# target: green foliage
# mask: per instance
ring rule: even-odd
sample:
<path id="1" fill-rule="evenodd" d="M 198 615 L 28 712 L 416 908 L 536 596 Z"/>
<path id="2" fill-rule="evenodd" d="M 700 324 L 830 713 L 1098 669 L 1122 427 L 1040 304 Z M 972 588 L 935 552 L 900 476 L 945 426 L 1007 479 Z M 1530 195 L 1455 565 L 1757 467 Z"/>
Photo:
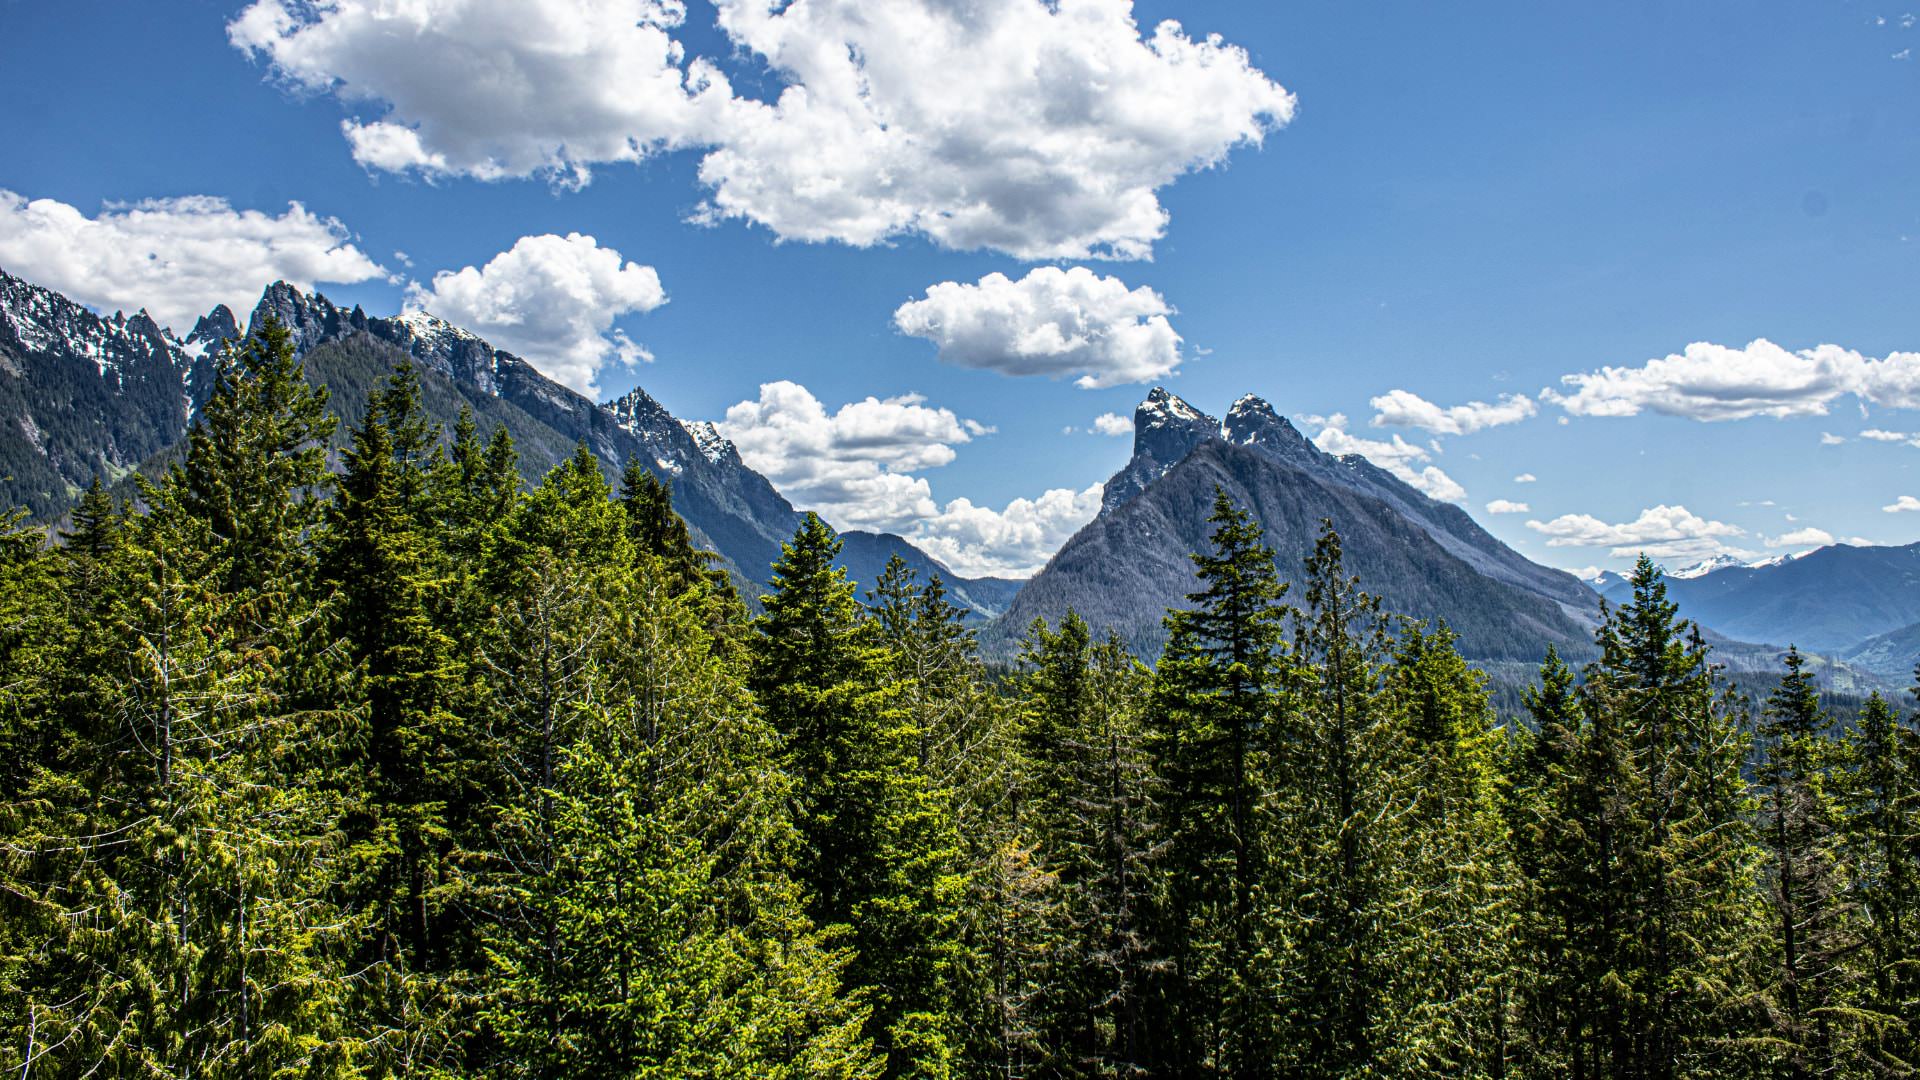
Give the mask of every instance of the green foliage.
<path id="1" fill-rule="evenodd" d="M 798 824 L 804 840 L 803 874 L 812 896 L 812 915 L 822 926 L 845 927 L 856 955 L 847 975 L 873 1009 L 868 1031 L 887 1056 L 889 1076 L 951 1076 L 962 1038 L 954 1000 L 963 964 L 958 905 L 965 891 L 949 799 L 925 769 L 923 728 L 890 675 L 891 655 L 880 624 L 866 617 L 842 571 L 832 564 L 840 542 L 817 516 L 809 514 L 782 553 L 753 645 L 751 685 L 775 727 L 786 739 L 788 767 L 795 777 Z"/>
<path id="2" fill-rule="evenodd" d="M 1269 858 L 1274 849 L 1272 737 L 1289 705 L 1283 696 L 1290 658 L 1285 655 L 1279 581 L 1270 550 L 1260 543 L 1260 526 L 1216 489 L 1212 553 L 1193 556 L 1202 590 L 1188 596 L 1194 608 L 1168 615 L 1169 641 L 1154 687 L 1150 750 L 1159 782 L 1166 842 L 1161 871 L 1166 877 L 1165 911 L 1159 923 L 1159 948 L 1170 967 L 1159 1004 L 1160 1068 L 1183 1072 L 1205 1069 L 1255 1076 L 1270 1059 L 1275 986 L 1267 979 L 1276 969 L 1255 960 L 1271 946 L 1256 909 L 1271 874 Z"/>
<path id="3" fill-rule="evenodd" d="M 1504 730 L 1449 626 L 1396 619 L 1360 586 L 1330 525 L 1299 572 L 1293 610 L 1259 526 L 1222 494 L 1156 671 L 1075 614 L 1028 628 L 1016 670 L 990 672 L 943 581 L 892 561 L 862 604 L 835 561 L 840 539 L 810 515 L 786 547 L 755 622 L 693 539 L 663 482 L 630 464 L 617 495 L 585 444 L 524 493 L 520 459 L 493 409 L 435 428 L 434 380 L 369 351 L 343 438 L 277 328 L 218 361 L 215 386 L 178 462 L 130 508 L 95 480 L 59 534 L 0 518 L 0 1068 L 22 1076 L 309 1076 L 922 1077 L 1911 1076 L 1920 1064 L 1920 732 L 1878 696 L 1838 723 L 1797 651 L 1754 722 L 1644 561 L 1580 672 L 1549 649 L 1520 723 Z"/>

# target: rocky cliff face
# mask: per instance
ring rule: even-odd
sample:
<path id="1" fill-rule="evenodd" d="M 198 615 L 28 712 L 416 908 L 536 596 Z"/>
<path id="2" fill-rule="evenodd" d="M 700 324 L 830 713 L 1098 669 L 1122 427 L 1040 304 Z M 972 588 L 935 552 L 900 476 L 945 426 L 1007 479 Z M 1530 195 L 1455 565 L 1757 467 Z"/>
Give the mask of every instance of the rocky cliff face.
<path id="1" fill-rule="evenodd" d="M 0 504 L 26 507 L 37 519 L 57 516 L 95 475 L 115 480 L 181 437 L 210 380 L 211 330 L 197 341 L 181 342 L 145 314 L 101 316 L 55 292 L 0 271 Z M 200 322 L 217 326 L 217 312 Z"/>

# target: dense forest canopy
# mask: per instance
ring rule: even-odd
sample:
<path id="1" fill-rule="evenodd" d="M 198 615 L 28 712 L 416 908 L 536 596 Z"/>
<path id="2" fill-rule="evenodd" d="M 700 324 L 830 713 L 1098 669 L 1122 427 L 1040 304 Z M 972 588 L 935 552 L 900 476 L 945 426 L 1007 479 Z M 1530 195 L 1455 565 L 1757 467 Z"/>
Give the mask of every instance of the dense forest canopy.
<path id="1" fill-rule="evenodd" d="M 1504 716 L 1446 628 L 1396 618 L 1348 572 L 1330 527 L 1289 590 L 1255 521 L 1221 494 L 1184 608 L 1167 614 L 1167 649 L 1152 668 L 1077 616 L 1029 627 L 1012 671 L 989 671 L 946 588 L 895 563 L 863 596 L 834 564 L 839 539 L 814 516 L 787 543 L 756 617 L 690 540 L 664 485 L 635 467 L 616 491 L 584 448 L 526 491 L 511 441 L 466 419 L 447 433 L 426 422 L 412 370 L 396 370 L 353 418 L 337 476 L 323 456 L 338 423 L 272 326 L 225 358 L 181 460 L 128 507 L 96 483 L 57 538 L 10 516 L 0 534 L 0 1063 L 17 1076 L 449 1075 L 831 1077 L 1906 1076 L 1920 1068 L 1920 733 L 1905 705 L 1871 697 L 1851 723 L 1835 723 L 1797 652 L 1763 700 L 1734 693 L 1645 560 L 1579 672 L 1548 650 L 1520 710 Z"/>

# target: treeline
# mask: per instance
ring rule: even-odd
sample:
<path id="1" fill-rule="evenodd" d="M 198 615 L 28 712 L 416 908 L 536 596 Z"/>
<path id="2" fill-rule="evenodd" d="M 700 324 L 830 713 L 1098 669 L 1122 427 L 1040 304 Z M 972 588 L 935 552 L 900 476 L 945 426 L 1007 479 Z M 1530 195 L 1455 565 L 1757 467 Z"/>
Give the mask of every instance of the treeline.
<path id="1" fill-rule="evenodd" d="M 1330 529 L 1287 596 L 1256 524 L 1222 497 L 1188 610 L 1169 613 L 1170 646 L 1152 670 L 1076 618 L 1032 628 L 1013 674 L 992 676 L 942 586 L 893 565 L 863 602 L 833 563 L 838 540 L 814 517 L 788 543 L 756 618 L 693 547 L 661 484 L 633 465 L 616 492 L 584 448 L 526 493 L 509 440 L 429 426 L 405 368 L 374 393 L 330 473 L 328 401 L 306 383 L 280 328 L 227 357 L 181 463 L 126 509 L 96 484 L 57 543 L 13 518 L 0 535 L 0 1066 L 18 1077 L 443 1075 L 825 1077 L 1906 1076 L 1920 1063 L 1920 737 L 1910 717 L 1876 697 L 1844 731 L 1827 718 L 1798 655 L 1758 707 L 1731 693 L 1643 560 L 1632 602 L 1606 614 L 1595 661 L 1577 673 L 1549 653 L 1521 716 L 1504 723 L 1447 631 L 1390 617 L 1346 572 Z"/>

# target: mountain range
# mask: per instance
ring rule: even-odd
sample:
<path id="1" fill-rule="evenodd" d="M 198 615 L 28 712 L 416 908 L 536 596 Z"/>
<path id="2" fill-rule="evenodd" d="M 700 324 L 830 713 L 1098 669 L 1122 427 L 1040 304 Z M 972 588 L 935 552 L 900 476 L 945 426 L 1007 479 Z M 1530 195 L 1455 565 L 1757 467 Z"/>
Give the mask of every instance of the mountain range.
<path id="1" fill-rule="evenodd" d="M 1886 678 L 1904 681 L 1920 658 L 1920 545 L 1901 546 L 1829 545 L 1803 554 L 1756 563 L 1718 563 L 1683 569 L 1668 578 L 1668 594 L 1683 615 L 1734 639 L 1788 645 L 1834 657 Z M 1610 575 L 1595 583 L 1603 596 L 1616 604 L 1631 594 L 1628 585 Z"/>
<path id="2" fill-rule="evenodd" d="M 25 507 L 37 521 L 57 521 L 94 475 L 117 482 L 170 461 L 212 385 L 216 352 L 274 317 L 288 328 L 311 381 L 327 387 L 344 429 L 363 418 L 368 391 L 405 359 L 414 362 L 428 413 L 445 425 L 469 408 L 484 432 L 503 425 L 513 437 L 530 483 L 584 442 L 614 476 L 630 457 L 671 484 L 675 504 L 699 544 L 714 551 L 746 597 L 757 596 L 802 515 L 711 423 L 681 420 L 641 388 L 599 404 L 545 377 L 529 362 L 424 311 L 376 318 L 281 282 L 267 288 L 244 325 L 223 305 L 203 316 L 183 339 L 142 312 L 108 316 L 0 270 L 0 505 Z M 1324 520 L 1340 533 L 1348 568 L 1394 613 L 1448 621 L 1467 656 L 1489 666 L 1531 665 L 1550 643 L 1572 659 L 1590 655 L 1602 595 L 1618 602 L 1625 583 L 1610 574 L 1590 586 L 1562 571 L 1535 564 L 1485 531 L 1461 507 L 1433 499 L 1361 456 L 1324 453 L 1259 396 L 1243 396 L 1219 420 L 1159 387 L 1135 411 L 1133 454 L 1105 486 L 1101 510 L 1029 581 L 960 577 L 897 534 L 843 532 L 842 565 L 866 588 L 896 554 L 924 578 L 938 572 L 957 603 L 978 617 L 985 650 L 1004 659 L 1035 617 L 1057 622 L 1070 608 L 1151 658 L 1165 643 L 1161 617 L 1193 588 L 1192 552 L 1206 548 L 1216 486 L 1259 519 L 1285 580 L 1297 581 Z M 1758 565 L 1705 564 L 1675 572 L 1668 586 L 1683 615 L 1707 626 L 1734 667 L 1769 670 L 1789 643 L 1888 680 L 1904 679 L 1920 655 L 1920 544 L 1902 548 L 1835 546 Z"/>
<path id="3" fill-rule="evenodd" d="M 368 391 L 408 357 L 420 375 L 424 404 L 433 419 L 450 426 L 463 406 L 471 409 L 483 432 L 503 425 L 514 438 L 525 476 L 531 483 L 584 442 L 613 477 L 630 457 L 672 485 L 674 503 L 699 543 L 717 553 L 745 596 L 756 596 L 802 515 L 760 474 L 745 465 L 733 444 L 708 423 L 682 422 L 642 389 L 599 404 L 543 376 L 532 364 L 428 313 L 411 312 L 390 318 L 371 317 L 280 281 L 267 288 L 243 328 L 224 305 L 205 315 L 183 341 L 142 313 L 104 317 L 59 294 L 0 271 L 0 504 L 25 507 L 37 520 L 57 520 L 96 474 L 114 482 L 167 459 L 177 448 L 212 384 L 213 356 L 227 343 L 259 328 L 270 315 L 287 327 L 310 381 L 329 388 L 333 409 L 349 427 L 363 418 Z M 985 619 L 1003 611 L 1019 582 L 962 578 L 899 536 L 883 533 L 847 532 L 841 560 L 854 580 L 870 586 L 889 558 L 897 554 L 924 578 L 937 571 L 948 584 L 954 601 Z"/>

